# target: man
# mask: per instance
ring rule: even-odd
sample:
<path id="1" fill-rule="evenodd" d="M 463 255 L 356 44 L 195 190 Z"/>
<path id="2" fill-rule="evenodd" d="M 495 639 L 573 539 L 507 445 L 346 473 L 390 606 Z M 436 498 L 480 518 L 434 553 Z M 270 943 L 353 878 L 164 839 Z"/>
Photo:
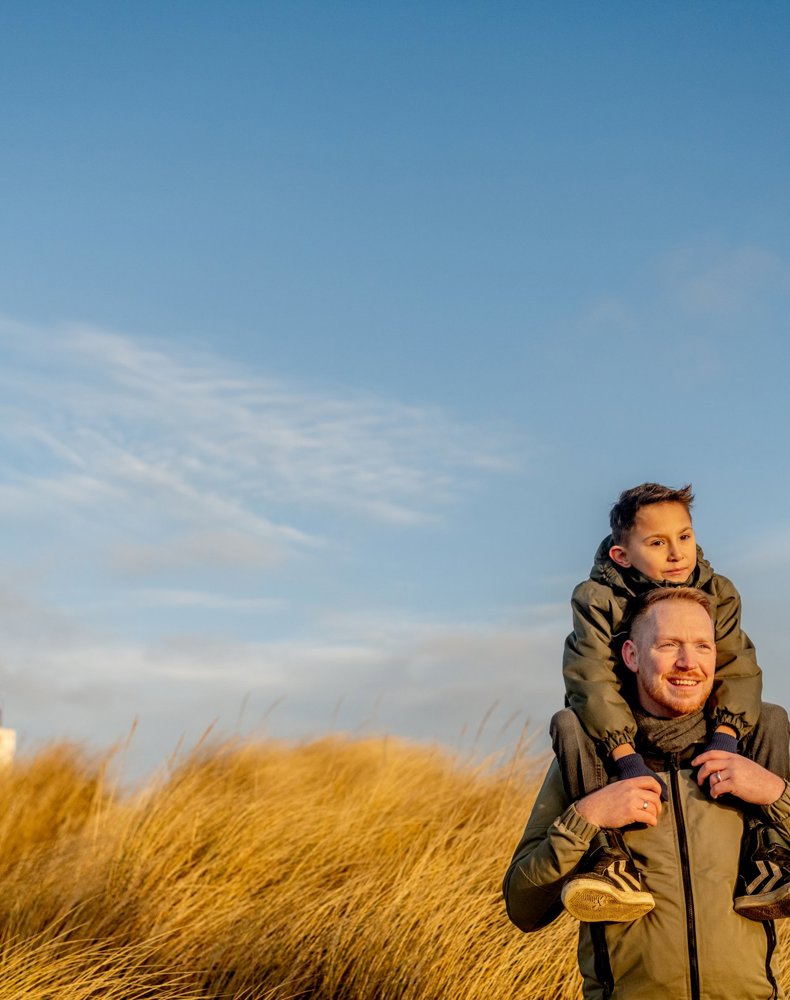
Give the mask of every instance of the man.
<path id="1" fill-rule="evenodd" d="M 748 757 L 717 750 L 700 753 L 708 738 L 703 708 L 712 688 L 716 657 L 713 626 L 706 595 L 689 587 L 652 590 L 634 615 L 622 656 L 636 683 L 639 752 L 668 786 L 668 801 L 662 803 L 659 783 L 649 775 L 615 782 L 573 801 L 563 786 L 556 760 L 551 766 L 503 883 L 509 918 L 525 932 L 545 926 L 560 913 L 562 887 L 602 829 L 619 831 L 656 905 L 639 919 L 618 923 L 581 923 L 578 955 L 585 999 L 598 1000 L 609 997 L 652 1000 L 661 995 L 676 1000 L 763 1000 L 780 996 L 771 962 L 775 941 L 774 924 L 744 917 L 732 910 L 745 817 L 758 814 L 786 838 L 790 833 L 790 791 L 785 780 Z M 769 867 L 755 873 L 761 882 Z"/>

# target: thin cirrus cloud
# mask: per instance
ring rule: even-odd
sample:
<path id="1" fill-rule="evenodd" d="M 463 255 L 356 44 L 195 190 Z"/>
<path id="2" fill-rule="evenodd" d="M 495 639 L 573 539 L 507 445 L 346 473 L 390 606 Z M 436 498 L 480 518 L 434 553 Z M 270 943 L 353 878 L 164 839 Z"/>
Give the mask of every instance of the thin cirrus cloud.
<path id="1" fill-rule="evenodd" d="M 207 566 L 240 574 L 270 569 L 278 565 L 283 557 L 283 546 L 274 539 L 255 537 L 238 530 L 208 531 L 184 535 L 165 541 L 132 545 L 123 542 L 112 545 L 107 556 L 106 565 L 115 575 L 127 579 L 176 576 L 196 572 Z"/>
<path id="2" fill-rule="evenodd" d="M 772 250 L 753 245 L 728 246 L 698 243 L 677 247 L 645 267 L 641 275 L 633 277 L 630 284 L 594 298 L 582 314 L 581 330 L 589 328 L 600 334 L 601 329 L 612 328 L 634 334 L 660 330 L 664 333 L 675 324 L 692 322 L 695 328 L 721 336 L 722 329 L 731 330 L 731 325 L 722 326 L 723 319 L 733 319 L 735 327 L 746 317 L 753 319 L 756 311 L 779 306 L 785 312 L 790 292 L 790 263 Z"/>
<path id="3" fill-rule="evenodd" d="M 168 524 L 167 539 L 159 532 L 152 544 L 170 544 L 169 555 L 121 548 L 112 555 L 118 568 L 132 572 L 147 561 L 189 559 L 188 549 L 198 535 L 251 536 L 261 541 L 255 559 L 276 561 L 282 550 L 320 541 L 294 522 L 290 507 L 334 508 L 354 517 L 409 525 L 438 515 L 475 476 L 514 469 L 516 461 L 498 435 L 462 425 L 435 408 L 410 406 L 358 393 L 311 391 L 227 364 L 220 359 L 146 345 L 114 333 L 74 326 L 54 331 L 34 330 L 6 322 L 1 325 L 0 438 L 6 472 L 0 482 L 0 508 L 6 513 L 46 510 L 59 503 L 74 512 L 113 508 L 114 516 L 136 524 Z M 211 539 L 203 542 L 204 556 L 211 556 Z"/>
<path id="4" fill-rule="evenodd" d="M 143 607 L 201 608 L 206 609 L 235 610 L 266 613 L 282 610 L 285 605 L 284 601 L 276 598 L 254 597 L 235 597 L 219 593 L 191 590 L 180 590 L 173 588 L 148 588 L 132 592 L 129 597 Z"/>
<path id="5" fill-rule="evenodd" d="M 734 310 L 751 309 L 762 300 L 775 297 L 786 300 L 790 292 L 790 264 L 773 251 L 755 245 L 743 245 L 735 247 L 683 247 L 669 255 L 663 263 L 664 277 L 678 302 L 692 312 L 720 316 Z"/>
<path id="6" fill-rule="evenodd" d="M 81 327 L 36 329 L 0 321 L 0 511 L 5 519 L 0 604 L 4 641 L 0 680 L 16 725 L 37 740 L 47 733 L 115 740 L 135 716 L 160 726 L 143 751 L 149 764 L 181 733 L 233 715 L 248 697 L 259 716 L 273 702 L 282 703 L 277 722 L 285 735 L 322 730 L 332 723 L 332 705 L 346 698 L 342 723 L 368 717 L 380 697 L 392 727 L 416 734 L 429 732 L 449 687 L 475 718 L 481 698 L 476 665 L 488 649 L 486 684 L 496 672 L 508 692 L 530 636 L 481 624 L 483 639 L 465 625 L 456 638 L 453 624 L 405 627 L 408 613 L 391 613 L 404 631 L 366 630 L 358 620 L 340 628 L 320 618 L 331 611 L 337 554 L 331 526 L 346 521 L 348 545 L 354 546 L 358 526 L 401 531 L 452 515 L 452 506 L 489 477 L 517 469 L 523 446 L 499 432 L 464 424 L 436 407 L 407 405 L 360 392 L 310 389 L 177 346 L 154 346 L 114 333 Z"/>
<path id="7" fill-rule="evenodd" d="M 709 386 L 728 378 L 744 378 L 743 365 L 755 367 L 755 377 L 765 378 L 765 371 L 758 368 L 759 350 L 743 350 L 745 344 L 761 343 L 764 349 L 784 349 L 783 333 L 790 297 L 790 262 L 772 250 L 758 245 L 725 245 L 702 241 L 681 245 L 649 262 L 621 283 L 604 290 L 589 301 L 566 331 L 593 366 L 600 365 L 601 373 L 611 379 L 613 359 L 639 359 L 645 355 L 650 366 L 664 367 L 682 365 L 685 377 Z"/>

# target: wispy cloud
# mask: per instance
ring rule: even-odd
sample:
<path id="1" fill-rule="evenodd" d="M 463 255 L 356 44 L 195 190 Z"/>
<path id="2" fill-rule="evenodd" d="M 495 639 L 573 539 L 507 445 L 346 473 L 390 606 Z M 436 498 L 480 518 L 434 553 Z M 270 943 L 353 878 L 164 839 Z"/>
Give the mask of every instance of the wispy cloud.
<path id="1" fill-rule="evenodd" d="M 202 591 L 161 588 L 149 588 L 144 590 L 132 591 L 127 598 L 144 607 L 175 608 L 194 608 L 259 612 L 272 612 L 282 610 L 284 606 L 284 601 L 276 598 L 258 597 L 235 597 L 220 593 Z"/>
<path id="2" fill-rule="evenodd" d="M 571 324 L 570 335 L 583 350 L 590 368 L 609 373 L 627 369 L 649 350 L 651 366 L 665 368 L 682 363 L 685 376 L 709 386 L 752 364 L 760 353 L 753 349 L 757 337 L 764 351 L 782 351 L 785 320 L 790 299 L 790 262 L 768 248 L 751 245 L 729 245 L 700 241 L 684 244 L 628 273 L 621 286 L 610 288 L 584 305 L 575 324 Z"/>
<path id="3" fill-rule="evenodd" d="M 733 319 L 737 322 L 780 303 L 785 307 L 790 296 L 790 262 L 767 248 L 751 245 L 725 245 L 699 242 L 677 247 L 632 275 L 627 285 L 590 301 L 582 312 L 582 329 L 591 329 L 598 337 L 606 330 L 629 335 L 650 333 L 659 328 L 666 335 L 672 335 L 674 324 L 691 320 L 697 329 L 720 331 L 729 329 Z"/>
<path id="4" fill-rule="evenodd" d="M 757 245 L 684 247 L 669 255 L 662 264 L 662 269 L 674 298 L 685 308 L 704 314 L 725 315 L 733 311 L 753 307 L 756 301 L 776 295 L 787 297 L 790 293 L 790 264 L 774 252 Z"/>
<path id="5" fill-rule="evenodd" d="M 256 558 L 277 558 L 277 549 L 312 543 L 312 533 L 299 525 L 294 509 L 332 508 L 369 519 L 410 524 L 436 515 L 483 474 L 515 468 L 514 452 L 498 434 L 462 424 L 436 408 L 412 406 L 351 391 L 312 390 L 241 369 L 213 357 L 144 344 L 117 334 L 79 327 L 35 331 L 6 321 L 0 325 L 0 442 L 5 458 L 0 485 L 0 508 L 7 514 L 66 505 L 73 511 L 113 510 L 131 522 L 147 517 L 179 527 L 185 536 L 174 545 L 184 556 L 192 538 L 208 530 L 262 539 Z M 116 551 L 115 562 L 129 572 L 146 561 L 145 552 Z M 233 544 L 228 548 L 242 560 L 249 557 Z M 212 558 L 205 543 L 203 556 Z"/>
<path id="6" fill-rule="evenodd" d="M 109 545 L 106 563 L 114 574 L 131 579 L 144 577 L 189 574 L 204 568 L 231 570 L 239 574 L 270 569 L 283 559 L 283 546 L 274 539 L 254 537 L 237 530 L 214 531 L 207 530 L 202 533 L 194 533 L 152 543 L 131 544 L 120 542 Z"/>
<path id="7" fill-rule="evenodd" d="M 256 727 L 265 719 L 269 733 L 291 737 L 310 736 L 330 728 L 396 731 L 412 737 L 462 743 L 495 705 L 494 726 L 512 725 L 516 734 L 527 718 L 540 726 L 561 703 L 562 687 L 558 658 L 568 610 L 563 605 L 522 609 L 509 619 L 461 622 L 412 616 L 394 608 L 374 616 L 346 616 L 315 621 L 309 634 L 285 640 L 252 640 L 201 634 L 175 634 L 146 640 L 110 635 L 83 627 L 64 628 L 61 615 L 6 588 L 0 601 L 0 628 L 8 637 L 0 679 L 5 698 L 13 704 L 13 722 L 27 738 L 39 739 L 48 730 L 68 735 L 89 734 L 101 743 L 118 739 L 138 716 L 147 728 L 165 718 L 164 732 L 149 733 L 136 753 L 139 766 L 153 766 L 183 733 L 191 740 L 214 721 L 225 732 L 236 725 L 242 705 L 246 705 L 246 725 Z M 211 595 L 183 594 L 183 599 L 200 601 Z"/>
<path id="8" fill-rule="evenodd" d="M 0 512 L 8 529 L 0 539 L 3 561 L 0 582 L 0 693 L 13 707 L 13 723 L 33 737 L 49 732 L 117 739 L 135 715 L 163 721 L 167 740 L 233 713 L 247 696 L 259 710 L 282 699 L 289 734 L 328 726 L 338 698 L 346 700 L 341 724 L 358 725 L 379 699 L 403 731 L 428 735 L 443 695 L 456 700 L 451 726 L 477 720 L 493 696 L 482 692 L 495 676 L 512 695 L 525 646 L 518 629 L 463 625 L 409 622 L 409 614 L 384 615 L 385 626 L 329 620 L 341 563 L 366 557 L 335 545 L 335 528 L 342 525 L 349 547 L 362 532 L 368 543 L 447 516 L 490 476 L 515 469 L 525 448 L 497 430 L 467 425 L 434 406 L 414 406 L 347 389 L 303 387 L 208 355 L 84 327 L 34 329 L 0 321 Z M 347 577 L 338 584 L 347 596 L 358 585 Z M 148 760 L 163 741 L 158 736 L 147 743 Z"/>

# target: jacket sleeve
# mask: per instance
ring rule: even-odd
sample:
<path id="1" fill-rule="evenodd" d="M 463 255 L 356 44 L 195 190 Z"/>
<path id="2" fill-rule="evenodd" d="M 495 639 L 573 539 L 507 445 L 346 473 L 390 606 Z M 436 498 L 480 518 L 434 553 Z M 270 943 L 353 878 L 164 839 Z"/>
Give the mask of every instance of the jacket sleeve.
<path id="1" fill-rule="evenodd" d="M 769 805 L 761 807 L 764 814 L 769 823 L 779 830 L 789 842 L 790 840 L 790 787 L 786 781 L 784 790 L 781 796 L 773 803 Z"/>
<path id="2" fill-rule="evenodd" d="M 585 820 L 566 799 L 558 766 L 555 760 L 549 770 L 537 798 L 525 830 L 504 879 L 503 890 L 508 916 L 524 932 L 537 930 L 552 922 L 562 910 L 560 895 L 564 880 L 577 866 L 599 828 Z"/>
<path id="3" fill-rule="evenodd" d="M 622 684 L 617 672 L 618 660 L 612 647 L 615 619 L 619 625 L 621 614 L 614 606 L 610 590 L 600 584 L 588 580 L 576 587 L 572 596 L 573 631 L 566 639 L 563 658 L 563 671 L 568 703 L 579 717 L 588 735 L 610 752 L 619 745 L 634 742 L 637 728 L 632 712 L 621 692 Z"/>
<path id="4" fill-rule="evenodd" d="M 708 704 L 708 713 L 716 725 L 729 724 L 742 737 L 752 730 L 759 718 L 762 692 L 762 673 L 757 663 L 755 647 L 740 625 L 741 609 L 740 595 L 732 583 L 727 578 L 715 575 L 717 603 L 715 625 L 715 635 L 717 647 L 717 661 L 713 689 Z"/>

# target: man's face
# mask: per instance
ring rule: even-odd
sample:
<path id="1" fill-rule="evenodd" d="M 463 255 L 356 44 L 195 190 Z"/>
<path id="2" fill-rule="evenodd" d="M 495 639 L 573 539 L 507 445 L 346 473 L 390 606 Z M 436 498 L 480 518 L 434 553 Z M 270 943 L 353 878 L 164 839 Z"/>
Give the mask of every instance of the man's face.
<path id="1" fill-rule="evenodd" d="M 624 644 L 623 657 L 627 667 L 635 673 L 640 703 L 645 710 L 658 717 L 673 718 L 694 713 L 703 707 L 712 689 L 716 660 L 713 624 L 705 609 L 691 600 L 665 600 L 654 605 L 638 623 L 630 639 Z"/>
<path id="2" fill-rule="evenodd" d="M 610 549 L 610 555 L 614 562 L 623 567 L 634 567 L 651 580 L 681 583 L 686 582 L 696 565 L 696 542 L 689 513 L 680 502 L 664 502 L 645 506 L 638 511 L 632 528 L 625 543 Z"/>

